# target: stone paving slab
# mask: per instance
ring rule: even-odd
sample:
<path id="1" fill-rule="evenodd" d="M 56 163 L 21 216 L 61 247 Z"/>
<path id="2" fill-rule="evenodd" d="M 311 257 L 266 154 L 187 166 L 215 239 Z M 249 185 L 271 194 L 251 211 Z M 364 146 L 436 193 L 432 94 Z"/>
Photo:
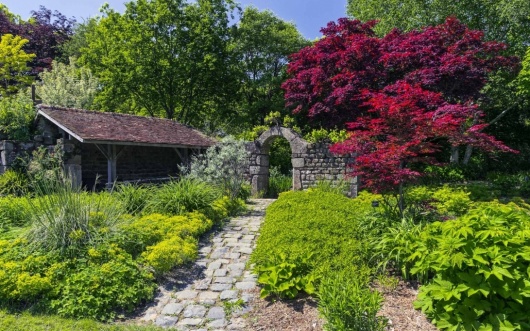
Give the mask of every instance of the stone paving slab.
<path id="1" fill-rule="evenodd" d="M 244 330 L 246 326 L 245 320 L 240 316 L 251 309 L 251 300 L 253 296 L 247 292 L 257 286 L 256 277 L 247 269 L 247 261 L 255 246 L 260 224 L 263 220 L 265 209 L 275 200 L 269 199 L 256 199 L 251 201 L 251 211 L 245 215 L 234 218 L 228 222 L 223 229 L 208 240 L 200 243 L 199 257 L 193 266 L 181 271 L 186 277 L 175 276 L 174 284 L 161 286 L 155 301 L 137 320 L 143 323 L 148 322 L 165 328 L 186 331 L 211 331 Z M 243 307 L 231 307 L 230 303 L 235 303 L 239 300 L 245 303 Z"/>

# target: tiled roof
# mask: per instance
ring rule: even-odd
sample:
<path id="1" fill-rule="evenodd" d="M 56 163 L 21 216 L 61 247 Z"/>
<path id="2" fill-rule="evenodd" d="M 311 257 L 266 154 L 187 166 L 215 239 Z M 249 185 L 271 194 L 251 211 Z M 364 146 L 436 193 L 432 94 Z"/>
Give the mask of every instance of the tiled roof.
<path id="1" fill-rule="evenodd" d="M 108 143 L 136 145 L 153 145 L 173 147 L 208 147 L 214 144 L 213 140 L 197 130 L 171 120 L 151 117 L 146 117 L 124 114 L 83 110 L 39 105 L 38 110 L 39 115 L 43 116 L 80 141 L 86 143 Z"/>

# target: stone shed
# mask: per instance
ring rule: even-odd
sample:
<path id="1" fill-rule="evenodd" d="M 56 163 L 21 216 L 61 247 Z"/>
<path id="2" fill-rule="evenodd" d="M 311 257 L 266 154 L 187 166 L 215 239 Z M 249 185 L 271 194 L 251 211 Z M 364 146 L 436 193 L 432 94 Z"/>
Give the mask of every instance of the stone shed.
<path id="1" fill-rule="evenodd" d="M 191 155 L 202 151 L 215 144 L 213 140 L 195 129 L 172 120 L 115 113 L 91 111 L 41 105 L 38 108 L 37 122 L 44 139 L 55 141 L 62 139 L 66 156 L 65 168 L 77 182 L 90 187 L 96 184 L 96 179 L 111 186 L 115 181 L 149 181 L 165 179 L 179 174 L 179 165 L 188 164 Z"/>

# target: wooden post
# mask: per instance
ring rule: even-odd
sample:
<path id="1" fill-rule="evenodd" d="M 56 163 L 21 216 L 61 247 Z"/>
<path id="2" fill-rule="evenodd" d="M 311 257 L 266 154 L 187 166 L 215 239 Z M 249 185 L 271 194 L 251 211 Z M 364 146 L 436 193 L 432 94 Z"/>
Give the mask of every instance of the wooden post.
<path id="1" fill-rule="evenodd" d="M 117 172 L 116 167 L 117 163 L 116 146 L 114 145 L 110 145 L 110 143 L 107 147 L 107 159 L 108 163 L 107 170 L 108 179 L 106 184 L 108 190 L 111 190 L 117 177 Z"/>

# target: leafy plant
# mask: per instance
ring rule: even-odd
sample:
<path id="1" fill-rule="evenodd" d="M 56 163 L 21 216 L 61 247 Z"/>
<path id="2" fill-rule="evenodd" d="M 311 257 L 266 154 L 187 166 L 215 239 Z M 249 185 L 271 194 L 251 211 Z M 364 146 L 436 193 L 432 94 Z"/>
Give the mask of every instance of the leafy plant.
<path id="1" fill-rule="evenodd" d="M 193 159 L 190 167 L 188 176 L 195 179 L 200 179 L 217 186 L 221 188 L 224 194 L 228 195 L 231 199 L 235 199 L 239 194 L 245 181 L 245 173 L 248 169 L 248 158 L 244 142 L 236 140 L 232 136 L 227 136 L 221 140 L 218 144 L 209 148 L 205 155 L 198 156 Z"/>
<path id="2" fill-rule="evenodd" d="M 326 321 L 324 329 L 328 331 L 381 331 L 385 330 L 386 324 L 386 319 L 377 315 L 382 303 L 383 299 L 380 293 L 368 288 L 369 279 L 357 276 L 350 268 L 345 270 L 332 273 L 321 281 L 318 293 L 319 303 L 318 301 L 319 310 Z"/>
<path id="3" fill-rule="evenodd" d="M 28 199 L 24 197 L 0 197 L 0 232 L 3 228 L 5 230 L 12 226 L 18 226 L 18 227 L 26 225 L 30 222 L 31 218 L 31 211 Z"/>
<path id="4" fill-rule="evenodd" d="M 438 222 L 431 224 L 424 229 L 414 249 L 406 259 L 410 263 L 414 263 L 410 273 L 419 275 L 436 274 L 432 281 L 421 287 L 415 307 L 420 308 L 428 315 L 439 328 L 450 330 L 522 330 L 530 328 L 530 319 L 527 313 L 527 308 L 530 303 L 530 277 L 528 270 L 530 263 L 530 238 L 528 231 L 530 224 L 530 216 L 527 209 L 519 207 L 514 204 L 504 205 L 494 202 L 473 210 L 456 220 L 442 223 Z"/>
<path id="5" fill-rule="evenodd" d="M 223 304 L 224 311 L 227 317 L 228 316 L 232 315 L 232 313 L 242 309 L 245 305 L 245 303 L 241 298 L 233 301 L 224 301 Z"/>
<path id="6" fill-rule="evenodd" d="M 313 294 L 316 288 L 315 285 L 316 279 L 314 274 L 311 274 L 311 265 L 309 261 L 314 255 L 310 253 L 304 256 L 299 256 L 294 259 L 289 259 L 284 253 L 280 253 L 279 257 L 271 259 L 271 261 L 263 263 L 254 269 L 258 276 L 258 281 L 262 286 L 259 297 L 264 298 L 270 295 L 276 295 L 281 298 L 293 299 L 297 296 L 299 292 L 304 292 L 308 294 Z"/>
<path id="7" fill-rule="evenodd" d="M 51 301 L 50 306 L 62 317 L 88 317 L 101 320 L 111 320 L 117 317 L 119 311 L 131 312 L 136 305 L 147 300 L 152 299 L 156 288 L 152 274 L 147 270 L 137 265 L 130 255 L 117 247 L 111 245 L 88 249 L 86 263 L 80 262 L 76 269 L 64 276 L 64 283 L 60 286 L 58 297 Z"/>

